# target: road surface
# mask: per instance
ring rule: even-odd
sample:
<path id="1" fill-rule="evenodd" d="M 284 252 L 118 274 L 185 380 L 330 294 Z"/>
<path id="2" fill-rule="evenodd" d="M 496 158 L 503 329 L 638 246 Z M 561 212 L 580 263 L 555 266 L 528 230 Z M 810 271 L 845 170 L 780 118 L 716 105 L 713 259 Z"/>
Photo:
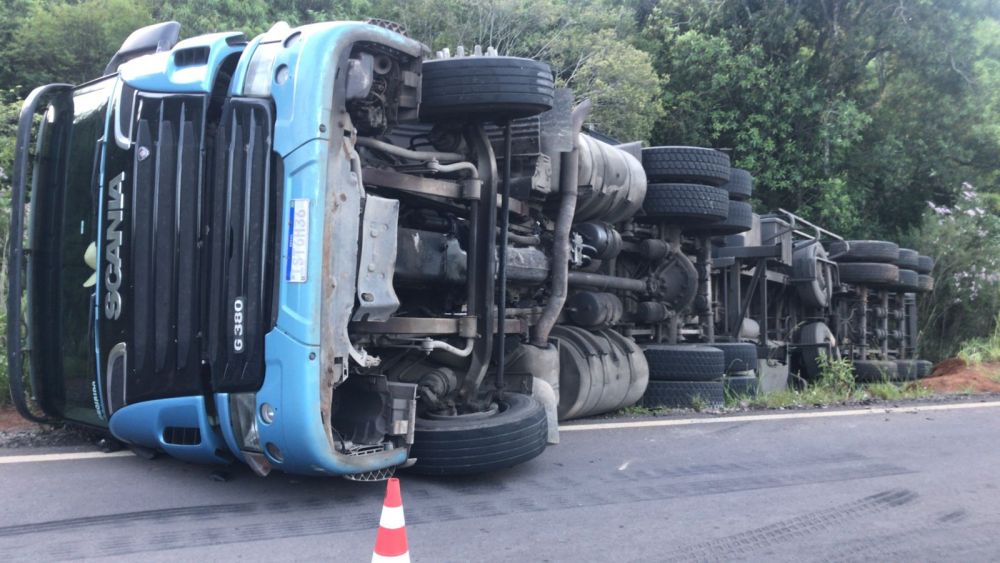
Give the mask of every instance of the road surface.
<path id="1" fill-rule="evenodd" d="M 753 560 L 784 561 L 927 560 L 996 561 L 1000 553 L 1000 404 L 950 410 L 928 410 L 814 418 L 746 417 L 706 423 L 668 421 L 669 426 L 590 426 L 562 433 L 562 442 L 528 464 L 488 476 L 441 480 L 401 474 L 410 551 L 414 561 L 626 561 Z M 211 479 L 212 469 L 161 458 L 151 461 L 125 455 L 93 458 L 79 450 L 14 450 L 0 451 L 0 551 L 6 560 L 47 560 L 93 558 L 116 560 L 296 560 L 369 561 L 385 485 L 273 475 L 263 480 L 237 468 L 226 482 Z"/>

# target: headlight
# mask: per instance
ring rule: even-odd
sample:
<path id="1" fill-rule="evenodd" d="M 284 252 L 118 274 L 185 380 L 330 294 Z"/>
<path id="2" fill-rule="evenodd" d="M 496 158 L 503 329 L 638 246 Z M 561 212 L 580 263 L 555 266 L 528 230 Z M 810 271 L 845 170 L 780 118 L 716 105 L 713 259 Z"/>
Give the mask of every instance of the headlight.
<path id="1" fill-rule="evenodd" d="M 241 451 L 262 452 L 256 418 L 256 393 L 233 393 L 229 395 L 231 424 L 237 443 Z"/>
<path id="2" fill-rule="evenodd" d="M 244 96 L 266 97 L 270 95 L 275 60 L 283 45 L 280 41 L 259 44 L 255 50 L 248 66 L 243 92 Z"/>

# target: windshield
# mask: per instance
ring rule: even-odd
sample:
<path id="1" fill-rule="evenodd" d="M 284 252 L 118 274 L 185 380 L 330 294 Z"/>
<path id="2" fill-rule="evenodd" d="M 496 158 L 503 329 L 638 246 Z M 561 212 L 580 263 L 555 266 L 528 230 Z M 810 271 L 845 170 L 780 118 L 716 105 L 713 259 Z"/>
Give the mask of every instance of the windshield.
<path id="1" fill-rule="evenodd" d="M 96 229 L 100 152 L 108 105 L 116 79 L 112 77 L 79 87 L 72 94 L 53 101 L 39 127 L 32 183 L 31 238 L 33 253 L 29 275 L 29 307 L 31 318 L 31 358 L 45 393 L 40 397 L 47 411 L 75 421 L 105 426 L 97 399 L 92 333 L 94 288 L 89 280 L 95 270 L 84 259 L 96 238 Z"/>

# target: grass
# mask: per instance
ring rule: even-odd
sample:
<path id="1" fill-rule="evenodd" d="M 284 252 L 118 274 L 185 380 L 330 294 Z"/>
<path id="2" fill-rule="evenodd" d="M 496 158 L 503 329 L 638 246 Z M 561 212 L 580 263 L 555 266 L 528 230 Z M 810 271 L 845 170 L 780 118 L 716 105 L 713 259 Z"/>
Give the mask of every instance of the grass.
<path id="1" fill-rule="evenodd" d="M 661 408 L 649 407 L 638 405 L 634 405 L 623 408 L 620 412 L 625 415 L 642 416 L 647 416 L 655 414 L 661 410 Z"/>
<path id="2" fill-rule="evenodd" d="M 975 338 L 963 343 L 958 353 L 958 357 L 970 365 L 977 365 L 988 362 L 1000 362 L 1000 316 L 998 314 L 993 334 L 989 336 L 981 338 Z"/>
<path id="3" fill-rule="evenodd" d="M 845 359 L 837 360 L 829 360 L 824 356 L 820 356 L 821 377 L 800 390 L 791 389 L 750 397 L 727 397 L 727 404 L 731 406 L 744 405 L 753 408 L 772 409 L 840 404 L 850 401 L 863 401 L 869 399 L 888 400 L 890 401 L 925 397 L 932 394 L 927 388 L 911 383 L 902 385 L 891 382 L 884 382 L 860 385 L 856 383 L 850 361 Z"/>
<path id="4" fill-rule="evenodd" d="M 707 401 L 701 396 L 697 394 L 691 397 L 691 407 L 697 412 L 701 412 L 705 410 L 708 406 Z"/>

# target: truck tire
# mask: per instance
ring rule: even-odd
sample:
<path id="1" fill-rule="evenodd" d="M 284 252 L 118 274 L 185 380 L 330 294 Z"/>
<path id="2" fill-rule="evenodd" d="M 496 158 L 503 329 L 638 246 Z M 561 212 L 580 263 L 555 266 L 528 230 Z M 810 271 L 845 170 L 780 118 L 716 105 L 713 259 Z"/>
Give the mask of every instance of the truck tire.
<path id="1" fill-rule="evenodd" d="M 643 406 L 650 407 L 689 408 L 702 404 L 710 408 L 721 408 L 725 401 L 725 390 L 722 380 L 710 381 L 650 381 L 642 400 Z"/>
<path id="2" fill-rule="evenodd" d="M 806 307 L 821 308 L 826 307 L 832 299 L 833 291 L 833 283 L 831 270 L 826 263 L 821 261 L 827 259 L 827 254 L 820 242 L 812 242 L 798 246 L 793 252 L 792 273 L 795 280 L 794 284 L 800 299 Z"/>
<path id="3" fill-rule="evenodd" d="M 934 287 L 934 279 L 931 275 L 918 274 L 917 285 L 918 288 L 917 291 L 922 292 L 928 292 L 933 291 Z"/>
<path id="4" fill-rule="evenodd" d="M 911 292 L 920 291 L 919 282 L 919 276 L 916 271 L 902 268 L 898 270 L 899 280 L 895 288 L 902 292 Z"/>
<path id="5" fill-rule="evenodd" d="M 833 260 L 839 262 L 873 262 L 894 264 L 899 259 L 899 248 L 897 244 L 887 241 L 865 240 L 852 240 L 847 242 L 850 246 L 849 250 L 845 252 L 846 244 L 841 241 L 835 241 L 830 244 L 829 251 Z"/>
<path id="6" fill-rule="evenodd" d="M 752 194 L 753 178 L 747 170 L 736 168 L 732 168 L 729 180 L 723 187 L 729 194 L 730 200 L 745 201 L 749 200 Z"/>
<path id="7" fill-rule="evenodd" d="M 718 187 L 728 183 L 731 173 L 729 155 L 711 148 L 680 146 L 661 146 L 642 149 L 642 165 L 650 182 L 676 183 L 692 183 Z"/>
<path id="8" fill-rule="evenodd" d="M 841 282 L 848 283 L 866 285 L 896 285 L 899 280 L 899 268 L 893 264 L 879 263 L 843 263 L 838 265 Z"/>
<path id="9" fill-rule="evenodd" d="M 494 57 L 463 57 L 425 61 L 422 65 L 422 90 L 419 116 L 428 120 L 451 119 L 464 116 L 497 121 L 532 116 L 551 109 L 554 97 L 554 83 L 551 69 L 548 64 L 527 58 L 498 56 Z"/>
<path id="10" fill-rule="evenodd" d="M 701 223 L 723 221 L 729 214 L 729 199 L 726 191 L 713 187 L 693 184 L 661 183 L 659 184 L 649 184 L 643 205 L 647 217 L 666 219 L 679 224 L 694 225 Z"/>
<path id="11" fill-rule="evenodd" d="M 918 378 L 924 378 L 929 376 L 933 371 L 933 363 L 929 361 L 925 360 L 916 360 L 917 368 Z"/>
<path id="12" fill-rule="evenodd" d="M 828 349 L 818 346 L 822 344 L 830 346 L 831 360 L 840 360 L 840 352 L 836 344 L 836 338 L 828 326 L 822 322 L 813 322 L 800 328 L 795 342 L 800 346 L 799 351 L 800 366 L 804 377 L 810 380 L 820 379 L 821 373 L 819 359 L 821 352 L 826 353 Z"/>
<path id="13" fill-rule="evenodd" d="M 419 473 L 437 475 L 452 475 L 481 473 L 509 467 L 532 459 L 542 453 L 546 446 L 547 436 L 547 423 L 544 407 L 532 397 L 508 392 L 498 404 L 498 410 L 495 414 L 476 417 L 465 416 L 433 418 L 417 418 L 411 455 L 417 460 L 411 471 Z"/>
<path id="14" fill-rule="evenodd" d="M 910 381 L 918 379 L 919 375 L 919 368 L 916 360 L 895 360 L 899 382 L 900 381 Z"/>
<path id="15" fill-rule="evenodd" d="M 904 248 L 899 248 L 899 256 L 895 263 L 898 267 L 912 270 L 916 270 L 919 266 L 919 254 L 915 250 Z"/>
<path id="16" fill-rule="evenodd" d="M 725 371 L 725 355 L 720 349 L 702 345 L 691 344 L 671 345 L 657 344 L 648 346 L 644 350 L 650 371 L 650 379 L 660 381 L 693 381 L 697 382 L 716 380 L 722 377 Z"/>
<path id="17" fill-rule="evenodd" d="M 745 372 L 757 369 L 757 346 L 751 343 L 736 342 L 732 343 L 713 343 L 709 345 L 713 348 L 716 348 L 722 351 L 724 356 L 725 373 L 728 374 L 739 372 Z"/>
<path id="18" fill-rule="evenodd" d="M 755 397 L 758 392 L 758 381 L 755 372 L 744 372 L 726 376 L 723 381 L 726 394 L 730 397 Z"/>
<path id="19" fill-rule="evenodd" d="M 753 221 L 753 214 L 751 205 L 746 202 L 729 200 L 728 205 L 727 217 L 721 221 L 707 224 L 695 225 L 685 231 L 696 234 L 701 233 L 706 233 L 715 236 L 733 235 L 745 232 L 752 229 Z"/>
<path id="20" fill-rule="evenodd" d="M 932 271 L 935 264 L 934 259 L 928 256 L 924 255 L 918 255 L 918 266 L 915 270 L 920 274 L 930 274 Z"/>
<path id="21" fill-rule="evenodd" d="M 863 360 L 853 361 L 853 365 L 855 376 L 855 380 L 860 383 L 878 383 L 898 380 L 898 373 L 897 364 L 893 361 Z"/>

